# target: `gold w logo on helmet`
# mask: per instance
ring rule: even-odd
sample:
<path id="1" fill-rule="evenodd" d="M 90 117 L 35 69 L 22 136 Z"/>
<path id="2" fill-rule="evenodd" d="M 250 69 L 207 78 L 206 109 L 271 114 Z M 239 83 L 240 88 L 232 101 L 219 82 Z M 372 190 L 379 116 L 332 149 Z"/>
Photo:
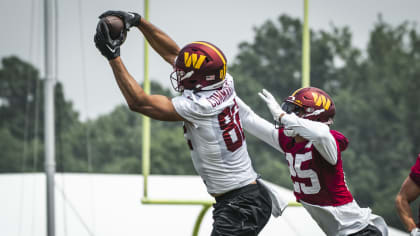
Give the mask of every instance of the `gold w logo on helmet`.
<path id="1" fill-rule="evenodd" d="M 204 61 L 206 57 L 207 56 L 201 55 L 199 55 L 199 58 L 197 54 L 193 53 L 190 56 L 189 52 L 184 52 L 184 62 L 186 67 L 191 67 L 191 65 L 196 69 L 200 69 L 200 68 Z"/>
<path id="2" fill-rule="evenodd" d="M 329 109 L 331 105 L 331 101 L 323 95 L 319 95 L 318 93 L 312 92 L 312 93 L 314 100 L 316 106 L 322 106 L 326 110 L 328 110 Z"/>

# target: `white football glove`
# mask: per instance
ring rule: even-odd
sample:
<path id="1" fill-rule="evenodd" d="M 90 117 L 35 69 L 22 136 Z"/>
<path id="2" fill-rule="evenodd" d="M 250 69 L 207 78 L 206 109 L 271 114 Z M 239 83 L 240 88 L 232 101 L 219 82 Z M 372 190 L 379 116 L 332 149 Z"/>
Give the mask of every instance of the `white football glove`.
<path id="1" fill-rule="evenodd" d="M 410 236 L 420 236 L 420 229 L 419 228 L 415 228 L 410 232 Z"/>
<path id="2" fill-rule="evenodd" d="M 275 121 L 279 121 L 279 119 L 281 115 L 286 113 L 280 106 L 277 102 L 276 100 L 271 93 L 264 89 L 260 92 L 258 94 L 266 103 Z"/>

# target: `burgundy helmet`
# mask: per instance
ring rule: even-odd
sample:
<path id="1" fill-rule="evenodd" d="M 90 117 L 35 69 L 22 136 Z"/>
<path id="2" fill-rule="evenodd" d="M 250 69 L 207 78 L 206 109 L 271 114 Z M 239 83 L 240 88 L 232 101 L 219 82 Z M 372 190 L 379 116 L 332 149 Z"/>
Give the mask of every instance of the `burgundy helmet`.
<path id="1" fill-rule="evenodd" d="M 333 101 L 329 95 L 324 91 L 318 88 L 312 87 L 305 87 L 297 90 L 290 96 L 285 99 L 282 105 L 282 109 L 286 112 L 290 114 L 292 112 L 301 117 L 311 120 L 323 122 L 328 124 L 332 123 L 335 113 L 335 106 Z"/>
<path id="2" fill-rule="evenodd" d="M 172 85 L 176 91 L 181 92 L 185 89 L 196 91 L 217 89 L 223 85 L 226 74 L 227 61 L 222 51 L 212 44 L 204 41 L 197 41 L 189 44 L 182 48 L 176 59 L 175 64 L 174 72 L 172 72 L 170 77 L 171 79 Z"/>

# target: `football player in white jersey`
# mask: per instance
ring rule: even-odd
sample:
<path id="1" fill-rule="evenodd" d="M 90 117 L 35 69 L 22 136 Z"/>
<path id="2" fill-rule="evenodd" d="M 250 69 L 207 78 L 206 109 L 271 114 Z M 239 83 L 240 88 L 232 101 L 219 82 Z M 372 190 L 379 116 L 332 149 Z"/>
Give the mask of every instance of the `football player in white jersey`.
<path id="1" fill-rule="evenodd" d="M 348 144 L 347 138 L 338 131 L 330 130 L 329 125 L 332 124 L 335 113 L 335 105 L 329 95 L 320 89 L 312 87 L 299 89 L 285 99 L 281 107 L 270 93 L 264 89 L 259 95 L 267 104 L 276 122 L 282 123 L 278 130 L 271 124 L 257 115 L 244 103 L 240 99 L 236 99 L 240 109 L 244 129 L 272 146 L 284 154 L 288 163 L 291 177 L 293 183 L 295 197 L 303 206 L 327 235 L 358 235 L 387 236 L 388 232 L 386 224 L 382 218 L 371 213 L 370 208 L 361 208 L 353 198 L 345 183 L 341 154 L 346 148 Z"/>
<path id="2" fill-rule="evenodd" d="M 170 37 L 136 13 L 117 11 L 107 11 L 99 17 L 113 15 L 123 19 L 127 30 L 131 27 L 137 27 L 143 34 L 150 44 L 175 70 L 171 75 L 174 89 L 182 94 L 171 99 L 161 95 L 147 95 L 128 72 L 119 56 L 120 52 L 120 46 L 124 40 L 125 34 L 115 40 L 111 39 L 105 22 L 100 19 L 95 37 L 95 43 L 100 52 L 108 59 L 119 87 L 131 110 L 148 116 L 154 119 L 166 121 L 184 121 L 184 135 L 190 149 L 193 163 L 196 171 L 201 177 L 207 189 L 208 193 L 215 197 L 216 201 L 213 212 L 213 227 L 212 236 L 223 235 L 258 235 L 269 219 L 271 214 L 277 216 L 281 213 L 278 203 L 270 190 L 259 179 L 257 174 L 254 170 L 248 153 L 244 134 L 241 124 L 233 80 L 226 70 L 227 62 L 223 52 L 211 43 L 200 41 L 193 42 L 180 49 Z"/>

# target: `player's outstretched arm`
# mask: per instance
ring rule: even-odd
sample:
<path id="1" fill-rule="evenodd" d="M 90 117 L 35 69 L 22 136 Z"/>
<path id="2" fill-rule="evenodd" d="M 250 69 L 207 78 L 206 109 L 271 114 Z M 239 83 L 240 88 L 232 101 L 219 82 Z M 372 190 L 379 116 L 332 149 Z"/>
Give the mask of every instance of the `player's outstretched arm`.
<path id="1" fill-rule="evenodd" d="M 416 228 L 416 224 L 413 218 L 410 206 L 409 204 L 413 201 L 418 197 L 420 196 L 420 187 L 409 177 L 407 177 L 403 183 L 400 190 L 395 199 L 395 204 L 397 212 L 402 222 L 405 226 L 408 232 L 410 232 L 414 229 Z"/>
<path id="2" fill-rule="evenodd" d="M 171 101 L 168 97 L 161 95 L 147 95 L 142 88 L 134 79 L 128 72 L 123 63 L 120 57 L 114 59 L 109 61 L 110 64 L 119 87 L 127 102 L 130 109 L 150 117 L 154 119 L 166 121 L 183 121 L 183 119 L 176 111 Z"/>
<path id="3" fill-rule="evenodd" d="M 128 72 L 123 63 L 120 57 L 120 45 L 115 43 L 110 37 L 108 27 L 102 20 L 99 21 L 94 40 L 95 44 L 99 51 L 108 59 L 119 87 L 127 102 L 131 110 L 141 113 L 155 119 L 167 121 L 182 121 L 183 119 L 176 111 L 170 99 L 161 95 L 150 95 L 146 94 L 139 84 L 138 84 Z"/>
<path id="4" fill-rule="evenodd" d="M 276 149 L 281 152 L 284 153 L 279 144 L 278 137 L 278 131 L 273 124 L 267 121 L 259 116 L 244 102 L 237 96 L 235 99 L 239 108 L 239 113 L 243 128 L 254 136 L 275 148 Z"/>
<path id="5" fill-rule="evenodd" d="M 137 27 L 143 34 L 149 43 L 156 52 L 166 61 L 173 66 L 176 58 L 180 50 L 179 46 L 175 42 L 175 41 L 171 38 L 164 32 L 158 28 L 154 25 L 143 18 L 141 18 L 140 23 Z"/>
<path id="6" fill-rule="evenodd" d="M 133 12 L 129 12 L 121 11 L 110 10 L 105 12 L 98 17 L 101 18 L 112 15 L 118 17 L 124 21 L 125 28 L 128 32 L 128 30 L 133 27 L 137 27 L 143 34 L 149 43 L 156 52 L 166 61 L 171 65 L 174 65 L 174 61 L 180 50 L 178 46 L 172 38 L 171 38 L 164 32 L 146 20 L 137 13 Z"/>

